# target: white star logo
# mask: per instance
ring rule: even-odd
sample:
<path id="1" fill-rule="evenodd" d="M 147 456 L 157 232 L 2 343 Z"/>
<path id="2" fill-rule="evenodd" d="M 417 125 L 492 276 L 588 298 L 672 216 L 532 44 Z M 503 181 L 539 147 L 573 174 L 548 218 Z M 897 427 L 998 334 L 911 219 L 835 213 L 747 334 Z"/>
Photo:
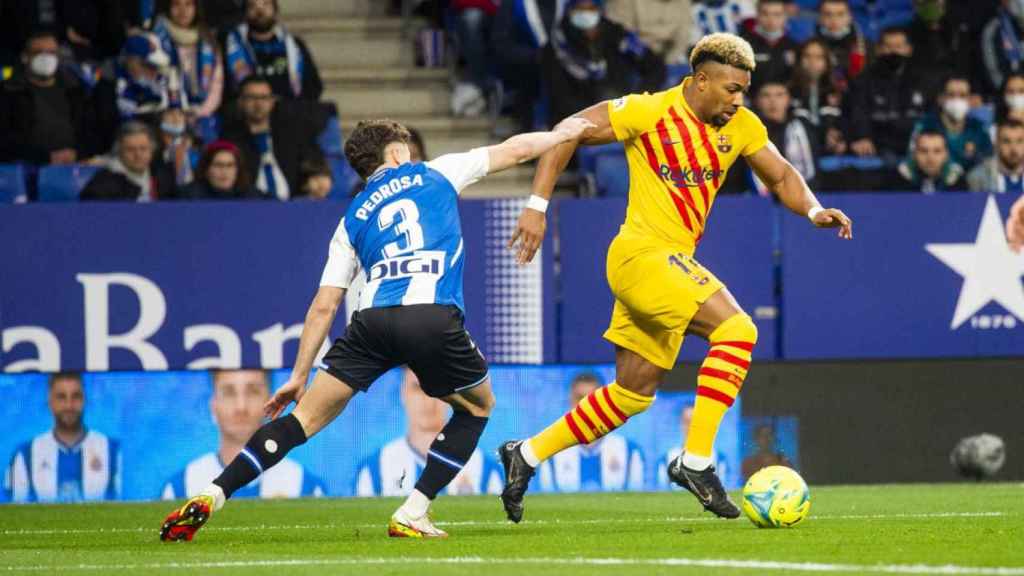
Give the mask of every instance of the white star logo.
<path id="1" fill-rule="evenodd" d="M 954 331 L 990 302 L 998 303 L 1024 323 L 1024 286 L 1021 282 L 1021 277 L 1024 273 L 1024 254 L 1017 254 L 1010 250 L 1005 237 L 1003 222 L 997 205 L 993 197 L 989 196 L 978 231 L 975 243 L 941 244 L 927 244 L 925 249 L 964 278 L 951 326 Z"/>

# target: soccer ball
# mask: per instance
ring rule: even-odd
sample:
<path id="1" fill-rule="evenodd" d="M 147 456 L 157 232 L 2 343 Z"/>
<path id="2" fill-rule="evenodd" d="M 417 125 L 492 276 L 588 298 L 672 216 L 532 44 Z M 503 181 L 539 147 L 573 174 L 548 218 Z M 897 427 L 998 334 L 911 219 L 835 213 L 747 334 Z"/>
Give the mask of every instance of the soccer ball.
<path id="1" fill-rule="evenodd" d="M 950 461 L 954 468 L 963 476 L 979 480 L 993 476 L 1002 468 L 1005 462 L 1005 445 L 1001 437 L 990 434 L 982 434 L 961 439 L 950 455 Z"/>
<path id="2" fill-rule="evenodd" d="M 798 473 L 788 467 L 780 466 L 768 466 L 752 475 L 744 487 L 743 492 L 742 508 L 747 517 L 756 525 L 763 528 L 778 527 L 790 527 L 806 519 L 810 509 L 809 491 L 807 485 Z"/>

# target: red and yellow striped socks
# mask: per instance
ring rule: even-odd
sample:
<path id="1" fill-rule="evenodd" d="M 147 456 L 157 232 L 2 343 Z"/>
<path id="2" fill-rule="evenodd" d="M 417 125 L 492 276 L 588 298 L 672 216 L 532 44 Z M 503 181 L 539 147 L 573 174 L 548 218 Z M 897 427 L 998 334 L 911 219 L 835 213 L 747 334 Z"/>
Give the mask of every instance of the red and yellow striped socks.
<path id="1" fill-rule="evenodd" d="M 711 458 L 716 434 L 723 417 L 738 395 L 750 366 L 752 351 L 757 339 L 757 329 L 750 317 L 741 313 L 731 317 L 717 327 L 709 337 L 711 348 L 698 374 L 696 400 L 685 447 L 686 454 L 702 458 Z"/>
<path id="2" fill-rule="evenodd" d="M 579 402 L 579 404 L 544 430 L 527 441 L 531 455 L 542 461 L 565 449 L 575 445 L 591 443 L 624 424 L 630 417 L 647 409 L 654 400 L 654 396 L 642 396 L 626 389 L 616 383 L 612 383 L 596 390 Z"/>

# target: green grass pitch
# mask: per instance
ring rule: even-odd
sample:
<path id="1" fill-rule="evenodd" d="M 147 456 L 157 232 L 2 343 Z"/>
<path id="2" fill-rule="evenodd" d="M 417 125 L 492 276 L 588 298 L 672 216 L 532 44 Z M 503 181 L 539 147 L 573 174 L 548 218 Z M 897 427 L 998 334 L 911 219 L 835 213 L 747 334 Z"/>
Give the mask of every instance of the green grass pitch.
<path id="1" fill-rule="evenodd" d="M 685 493 L 529 495 L 525 521 L 517 526 L 506 522 L 497 497 L 440 497 L 434 505 L 433 516 L 452 536 L 446 540 L 424 541 L 386 538 L 386 523 L 399 499 L 346 499 L 274 501 L 231 501 L 188 543 L 161 543 L 157 528 L 172 505 L 165 503 L 78 505 L 17 505 L 0 507 L 0 572 L 19 574 L 33 573 L 337 574 L 379 575 L 384 574 L 558 575 L 691 574 L 965 574 L 1024 575 L 1024 484 L 963 484 L 828 487 L 812 488 L 812 509 L 808 521 L 792 529 L 757 529 L 744 518 L 733 521 L 717 520 L 700 511 L 694 499 Z"/>

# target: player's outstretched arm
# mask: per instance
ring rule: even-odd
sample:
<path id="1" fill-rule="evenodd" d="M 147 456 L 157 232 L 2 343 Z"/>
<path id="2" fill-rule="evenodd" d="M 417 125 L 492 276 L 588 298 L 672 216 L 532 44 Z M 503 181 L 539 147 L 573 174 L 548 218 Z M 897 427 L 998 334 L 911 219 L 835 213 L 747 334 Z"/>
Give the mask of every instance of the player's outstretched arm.
<path id="1" fill-rule="evenodd" d="M 1007 239 L 1010 246 L 1014 251 L 1019 252 L 1024 248 L 1024 196 L 1015 202 L 1010 211 L 1010 215 L 1006 223 L 1006 227 Z"/>
<path id="2" fill-rule="evenodd" d="M 297 402 L 303 395 L 315 357 L 326 337 L 345 294 L 345 289 L 331 286 L 321 286 L 308 309 L 300 339 L 298 353 L 288 382 L 280 388 L 265 405 L 264 412 L 268 418 L 275 418 L 293 401 Z"/>
<path id="3" fill-rule="evenodd" d="M 500 144 L 487 147 L 489 158 L 489 166 L 488 173 L 498 172 L 533 159 L 543 154 L 554 147 L 565 142 L 576 141 L 587 130 L 596 127 L 590 121 L 579 117 L 571 117 L 562 121 L 550 131 L 519 134 L 511 137 Z"/>
<path id="4" fill-rule="evenodd" d="M 746 158 L 749 164 L 762 182 L 775 194 L 785 206 L 798 215 L 807 216 L 815 226 L 826 228 L 839 228 L 839 238 L 852 239 L 852 220 L 840 210 L 831 208 L 823 208 L 802 177 L 790 163 L 781 155 L 770 141 L 766 146 Z"/>
<path id="5" fill-rule="evenodd" d="M 539 160 L 532 187 L 532 194 L 538 199 L 532 200 L 522 212 L 515 231 L 509 243 L 509 248 L 514 248 L 518 241 L 517 262 L 522 265 L 531 262 L 542 242 L 546 229 L 545 209 L 559 175 L 562 173 L 580 144 L 604 144 L 616 141 L 608 111 L 608 101 L 602 101 L 575 114 L 570 118 L 583 118 L 593 125 L 576 138 L 565 141 L 544 153 Z"/>

